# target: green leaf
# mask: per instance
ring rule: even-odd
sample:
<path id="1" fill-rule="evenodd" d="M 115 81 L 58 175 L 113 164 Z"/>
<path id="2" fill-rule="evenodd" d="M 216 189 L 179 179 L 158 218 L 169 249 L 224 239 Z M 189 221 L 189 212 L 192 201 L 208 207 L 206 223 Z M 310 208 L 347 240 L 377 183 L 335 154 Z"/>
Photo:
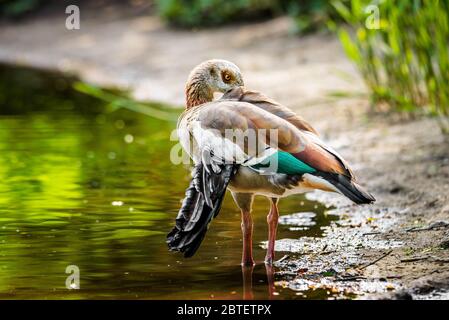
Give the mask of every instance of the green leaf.
<path id="1" fill-rule="evenodd" d="M 343 30 L 340 30 L 338 34 L 341 42 L 346 53 L 350 59 L 357 63 L 360 63 L 360 54 L 358 49 L 356 45 L 352 40 L 347 31 Z"/>
<path id="2" fill-rule="evenodd" d="M 351 12 L 348 7 L 344 5 L 341 1 L 332 1 L 331 4 L 336 10 L 339 15 L 347 22 L 349 23 L 353 22 L 354 19 L 353 18 Z"/>

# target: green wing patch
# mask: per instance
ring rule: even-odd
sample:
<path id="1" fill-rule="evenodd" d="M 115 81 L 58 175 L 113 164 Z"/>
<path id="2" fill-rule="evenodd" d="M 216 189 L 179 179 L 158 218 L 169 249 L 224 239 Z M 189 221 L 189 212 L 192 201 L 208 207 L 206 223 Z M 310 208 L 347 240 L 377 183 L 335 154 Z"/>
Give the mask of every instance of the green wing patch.
<path id="1" fill-rule="evenodd" d="M 258 170 L 264 170 L 264 168 L 270 168 L 270 166 L 274 169 L 276 173 L 291 174 L 296 174 L 313 173 L 317 170 L 308 165 L 287 152 L 282 151 L 278 151 L 260 162 L 249 167 Z M 277 167 L 275 162 L 277 159 Z"/>

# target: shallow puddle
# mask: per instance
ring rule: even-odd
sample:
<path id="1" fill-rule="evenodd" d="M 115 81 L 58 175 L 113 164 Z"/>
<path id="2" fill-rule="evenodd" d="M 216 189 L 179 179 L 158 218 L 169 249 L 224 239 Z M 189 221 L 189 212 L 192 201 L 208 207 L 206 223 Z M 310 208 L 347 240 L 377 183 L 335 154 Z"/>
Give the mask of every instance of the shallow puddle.
<path id="1" fill-rule="evenodd" d="M 113 111 L 100 101 L 72 91 L 71 80 L 55 74 L 2 66 L 0 70 L 0 298 L 97 298 L 202 299 L 206 298 L 234 299 L 238 298 L 275 299 L 324 298 L 334 295 L 326 290 L 312 290 L 300 294 L 283 285 L 284 274 L 273 274 L 276 270 L 267 270 L 261 262 L 265 253 L 261 243 L 267 239 L 266 215 L 269 207 L 266 199 L 257 197 L 254 211 L 255 223 L 255 257 L 258 263 L 254 270 L 242 270 L 239 264 L 241 251 L 240 216 L 228 193 L 220 215 L 212 224 L 201 248 L 195 257 L 188 259 L 167 250 L 165 237 L 172 227 L 189 177 L 188 168 L 170 163 L 170 149 L 176 142 L 168 140 L 175 124 L 123 109 Z M 301 196 L 294 196 L 281 201 L 280 210 L 282 215 L 300 214 L 282 218 L 277 238 L 323 237 L 323 229 L 338 217 L 334 215 L 327 215 L 325 206 Z M 80 290 L 66 290 L 66 267 L 70 265 L 78 266 L 80 271 Z"/>

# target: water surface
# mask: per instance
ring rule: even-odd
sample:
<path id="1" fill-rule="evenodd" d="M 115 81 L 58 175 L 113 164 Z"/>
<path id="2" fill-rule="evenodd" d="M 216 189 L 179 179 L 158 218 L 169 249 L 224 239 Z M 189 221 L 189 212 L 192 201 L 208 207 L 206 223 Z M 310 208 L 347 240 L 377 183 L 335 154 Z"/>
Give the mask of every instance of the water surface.
<path id="1" fill-rule="evenodd" d="M 203 245 L 193 258 L 185 259 L 180 255 L 166 250 L 165 237 L 172 227 L 189 179 L 189 168 L 171 163 L 169 157 L 170 149 L 176 142 L 168 140 L 175 124 L 123 109 L 113 111 L 101 101 L 72 92 L 70 80 L 59 75 L 2 66 L 0 70 L 0 298 L 59 299 L 90 298 L 149 299 L 194 299 L 201 298 L 242 299 L 244 292 L 240 263 L 241 247 L 240 215 L 228 193 L 220 214 L 212 223 Z M 277 286 L 270 292 L 265 268 L 261 262 L 265 253 L 259 244 L 267 238 L 266 215 L 269 207 L 266 199 L 257 197 L 254 210 L 255 229 L 254 236 L 256 265 L 252 277 L 252 297 L 260 299 L 290 299 L 301 298 L 294 291 Z M 325 215 L 325 208 L 300 196 L 293 196 L 280 202 L 281 214 L 290 214 L 303 211 L 316 213 L 314 224 L 301 228 L 294 228 L 290 225 L 279 225 L 278 238 L 297 238 L 301 236 L 321 236 L 322 228 L 336 218 Z M 77 265 L 80 270 L 80 290 L 68 290 L 65 286 L 67 265 Z"/>

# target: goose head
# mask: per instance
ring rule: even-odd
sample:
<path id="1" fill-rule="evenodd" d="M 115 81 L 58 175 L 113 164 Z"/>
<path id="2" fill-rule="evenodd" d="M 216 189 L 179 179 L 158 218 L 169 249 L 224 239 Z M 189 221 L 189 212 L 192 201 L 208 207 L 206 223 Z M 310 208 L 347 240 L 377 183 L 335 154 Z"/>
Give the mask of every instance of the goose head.
<path id="1" fill-rule="evenodd" d="M 220 59 L 213 59 L 201 63 L 192 70 L 187 81 L 186 88 L 186 102 L 187 108 L 208 102 L 213 100 L 214 93 L 219 92 L 224 93 L 228 91 L 244 85 L 244 81 L 239 68 L 233 63 L 229 61 Z"/>

